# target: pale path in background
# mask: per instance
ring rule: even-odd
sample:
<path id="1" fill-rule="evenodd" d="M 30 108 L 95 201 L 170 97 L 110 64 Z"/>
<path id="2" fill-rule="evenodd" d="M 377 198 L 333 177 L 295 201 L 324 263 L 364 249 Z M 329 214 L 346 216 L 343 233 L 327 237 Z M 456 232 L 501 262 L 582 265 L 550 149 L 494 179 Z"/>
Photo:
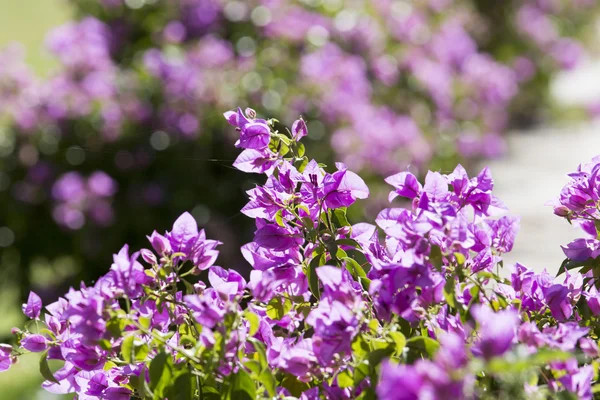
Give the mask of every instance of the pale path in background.
<path id="1" fill-rule="evenodd" d="M 517 261 L 539 271 L 545 268 L 551 273 L 555 274 L 565 257 L 560 247 L 574 239 L 582 236 L 582 230 L 569 225 L 567 221 L 554 215 L 551 207 L 543 205 L 548 201 L 557 196 L 568 179 L 566 174 L 576 169 L 577 165 L 590 159 L 600 153 L 600 121 L 566 128 L 541 128 L 531 131 L 511 133 L 508 138 L 508 151 L 505 158 L 487 162 L 491 169 L 495 182 L 494 192 L 507 206 L 511 214 L 521 216 L 521 229 L 517 237 L 513 251 L 505 256 L 505 263 L 513 263 Z"/>
<path id="2" fill-rule="evenodd" d="M 560 247 L 583 235 L 581 230 L 569 225 L 567 221 L 554 215 L 551 207 L 543 205 L 548 201 L 559 195 L 561 189 L 568 180 L 567 173 L 574 171 L 580 163 L 589 161 L 593 157 L 600 154 L 600 121 L 594 121 L 567 127 L 542 127 L 528 131 L 519 131 L 511 132 L 508 137 L 508 150 L 505 158 L 487 162 L 496 181 L 495 194 L 506 203 L 511 214 L 521 216 L 521 227 L 513 251 L 505 256 L 506 263 L 520 262 L 538 271 L 545 268 L 551 273 L 556 273 L 565 256 Z M 586 61 L 575 71 L 560 74 L 552 85 L 552 96 L 561 104 L 568 106 L 581 106 L 600 101 L 600 61 Z"/>

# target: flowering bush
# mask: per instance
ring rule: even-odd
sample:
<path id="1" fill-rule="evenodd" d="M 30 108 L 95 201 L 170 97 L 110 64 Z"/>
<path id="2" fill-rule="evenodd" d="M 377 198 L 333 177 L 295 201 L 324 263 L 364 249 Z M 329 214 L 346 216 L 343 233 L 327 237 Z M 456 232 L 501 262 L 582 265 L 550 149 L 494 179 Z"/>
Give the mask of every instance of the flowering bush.
<path id="1" fill-rule="evenodd" d="M 593 0 L 450 1 L 446 0 L 391 1 L 181 0 L 72 0 L 77 19 L 50 32 L 46 45 L 59 66 L 44 79 L 33 74 L 14 48 L 0 53 L 0 204 L 2 225 L 10 229 L 7 240 L 0 240 L 2 246 L 11 246 L 11 259 L 20 260 L 17 278 L 26 295 L 30 287 L 43 288 L 30 280 L 32 265 L 51 264 L 67 255 L 78 265 L 77 277 L 93 280 L 103 271 L 107 255 L 123 241 L 141 247 L 140 239 L 148 230 L 169 225 L 180 209 L 189 209 L 224 245 L 223 257 L 232 265 L 242 261 L 229 256 L 252 235 L 252 227 L 236 219 L 235 229 L 229 221 L 240 209 L 239 197 L 230 193 L 252 185 L 252 179 L 229 168 L 233 136 L 221 134 L 220 116 L 211 110 L 228 109 L 239 103 L 258 104 L 259 113 L 290 122 L 299 114 L 309 120 L 309 138 L 322 145 L 306 147 L 327 164 L 339 159 L 366 178 L 377 202 L 383 189 L 377 176 L 388 176 L 410 165 L 420 179 L 428 168 L 450 170 L 460 160 L 468 171 L 472 159 L 496 156 L 504 150 L 502 135 L 510 124 L 535 119 L 544 102 L 548 80 L 557 69 L 573 67 L 582 51 L 578 38 L 585 38 L 598 7 Z M 96 174 L 107 174 L 113 182 L 109 195 L 94 194 L 85 182 Z M 44 237 L 54 237 L 52 245 L 39 244 Z M 328 132 L 331 146 L 323 146 L 322 137 Z M 64 199 L 64 192 L 75 193 L 73 199 Z"/>
<path id="2" fill-rule="evenodd" d="M 537 273 L 518 263 L 502 276 L 502 254 L 511 251 L 518 228 L 519 218 L 504 215 L 502 202 L 492 195 L 493 180 L 487 168 L 471 179 L 460 165 L 449 175 L 429 171 L 423 184 L 410 172 L 402 172 L 385 179 L 393 188 L 388 199 L 404 198 L 410 200 L 410 208 L 386 208 L 376 217 L 377 226 L 366 223 L 349 224 L 345 210 L 370 194 L 364 181 L 340 162 L 333 171 L 307 157 L 301 140 L 308 132 L 303 119 L 296 121 L 290 130 L 279 131 L 275 120 L 258 119 L 253 109 L 226 112 L 225 118 L 240 133 L 236 146 L 242 150 L 233 165 L 241 171 L 266 175 L 266 182 L 248 191 L 248 201 L 241 211 L 256 222 L 254 241 L 243 246 L 241 252 L 253 269 L 247 282 L 237 271 L 216 266 L 219 241 L 209 240 L 188 212 L 178 218 L 170 231 L 147 236 L 152 249 L 145 248 L 132 253 L 126 244 L 114 257 L 110 271 L 91 286 L 81 285 L 42 310 L 42 301 L 33 291 L 22 310 L 31 320 L 24 330 L 14 329 L 19 346 L 0 345 L 0 369 L 5 370 L 25 352 L 42 352 L 40 367 L 46 390 L 55 393 L 74 393 L 78 399 L 254 399 L 258 398 L 343 399 L 459 399 L 547 398 L 556 394 L 566 398 L 593 399 L 598 364 L 597 319 L 600 307 L 597 279 L 600 157 L 580 167 L 554 204 L 555 213 L 581 225 L 593 238 L 576 240 L 564 248 L 567 257 L 555 279 L 546 272 Z M 62 367 L 53 372 L 48 365 L 49 358 L 63 361 Z M 207 271 L 209 286 L 197 279 Z"/>

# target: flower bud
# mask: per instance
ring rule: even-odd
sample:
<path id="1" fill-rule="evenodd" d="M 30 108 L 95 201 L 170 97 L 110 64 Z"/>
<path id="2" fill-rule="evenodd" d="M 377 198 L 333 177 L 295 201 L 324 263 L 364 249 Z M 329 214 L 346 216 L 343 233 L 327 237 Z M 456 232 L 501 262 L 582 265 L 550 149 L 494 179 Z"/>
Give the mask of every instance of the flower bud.
<path id="1" fill-rule="evenodd" d="M 257 114 L 256 115 L 256 111 L 250 108 L 246 108 L 245 111 L 246 116 L 250 119 L 255 119 Z"/>
<path id="2" fill-rule="evenodd" d="M 566 217 L 570 212 L 570 211 L 567 207 L 560 205 L 562 206 L 558 206 L 554 207 L 554 214 L 561 217 Z"/>
<path id="3" fill-rule="evenodd" d="M 195 284 L 194 283 L 194 288 L 197 294 L 198 293 L 203 293 L 206 288 L 206 284 L 203 282 L 199 282 Z"/>
<path id="4" fill-rule="evenodd" d="M 145 261 L 150 264 L 153 265 L 158 264 L 157 259 L 153 252 L 148 249 L 144 249 L 146 248 L 140 250 L 141 255 L 144 260 Z"/>
<path id="5" fill-rule="evenodd" d="M 342 227 L 337 230 L 337 234 L 341 236 L 347 236 L 351 231 L 351 227 L 349 226 L 345 226 L 343 227 Z"/>
<path id="6" fill-rule="evenodd" d="M 151 236 L 147 237 L 152 245 L 155 251 L 160 255 L 171 254 L 172 250 L 170 243 L 168 239 L 154 231 Z"/>

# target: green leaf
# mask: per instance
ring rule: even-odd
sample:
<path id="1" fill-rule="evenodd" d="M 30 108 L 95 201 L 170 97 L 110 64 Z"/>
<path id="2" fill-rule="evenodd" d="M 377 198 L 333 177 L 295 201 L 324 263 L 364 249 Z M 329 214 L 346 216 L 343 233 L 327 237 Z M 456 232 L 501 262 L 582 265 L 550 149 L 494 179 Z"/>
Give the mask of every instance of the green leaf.
<path id="1" fill-rule="evenodd" d="M 393 346 L 389 346 L 383 349 L 378 349 L 371 352 L 368 357 L 370 374 L 371 375 L 375 374 L 377 366 L 383 361 L 383 359 L 387 358 L 393 354 L 394 350 Z"/>
<path id="2" fill-rule="evenodd" d="M 300 173 L 302 173 L 308 164 L 309 162 L 308 158 L 305 156 L 299 159 L 296 159 L 295 165 L 297 169 Z"/>
<path id="3" fill-rule="evenodd" d="M 250 311 L 244 311 L 244 316 L 249 323 L 250 326 L 249 331 L 249 336 L 254 336 L 258 330 L 259 329 L 260 321 L 259 317 L 254 313 Z"/>
<path id="4" fill-rule="evenodd" d="M 347 388 L 353 386 L 354 382 L 354 380 L 350 373 L 348 369 L 346 369 L 338 374 L 337 377 L 337 382 L 339 387 L 342 388 Z"/>
<path id="5" fill-rule="evenodd" d="M 362 278 L 366 278 L 366 274 L 361 265 L 353 259 L 348 257 L 345 257 L 341 259 L 346 263 L 346 267 L 351 273 L 354 278 L 358 279 L 359 277 Z"/>
<path id="6" fill-rule="evenodd" d="M 458 264 L 460 265 L 464 265 L 466 261 L 466 260 L 465 256 L 462 253 L 456 252 L 455 251 L 454 255 Z"/>
<path id="7" fill-rule="evenodd" d="M 299 142 L 297 142 L 297 156 L 299 157 L 303 157 L 305 154 L 305 147 L 303 143 Z"/>
<path id="8" fill-rule="evenodd" d="M 300 397 L 303 392 L 310 388 L 307 383 L 301 382 L 294 376 L 289 374 L 286 374 L 282 381 L 280 386 L 284 387 L 284 388 L 288 389 L 291 395 L 296 397 Z"/>
<path id="9" fill-rule="evenodd" d="M 423 353 L 426 353 L 430 358 L 435 354 L 439 347 L 439 342 L 431 338 L 423 336 L 418 336 L 410 338 L 406 341 L 406 345 L 410 348 L 416 349 Z"/>
<path id="10" fill-rule="evenodd" d="M 220 391 L 219 391 L 215 388 L 211 386 L 202 386 L 201 388 L 202 392 L 201 399 L 206 400 L 221 400 L 222 398 Z"/>
<path id="11" fill-rule="evenodd" d="M 558 276 L 566 271 L 580 267 L 589 267 L 588 270 L 593 268 L 600 267 L 600 257 L 596 259 L 592 258 L 588 258 L 587 260 L 583 261 L 578 261 L 572 260 L 568 258 L 564 260 L 559 269 L 556 276 Z"/>
<path id="12" fill-rule="evenodd" d="M 261 364 L 257 361 L 255 360 L 248 360 L 243 363 L 245 367 L 253 373 L 259 375 L 262 370 Z"/>
<path id="13" fill-rule="evenodd" d="M 283 296 L 279 296 L 274 298 L 267 304 L 266 311 L 267 315 L 272 319 L 277 320 L 281 320 L 292 308 L 292 303 L 289 298 Z"/>
<path id="14" fill-rule="evenodd" d="M 193 285 L 185 279 L 181 279 L 181 281 L 183 281 L 186 291 L 186 294 L 195 294 L 196 292 L 196 291 Z"/>
<path id="15" fill-rule="evenodd" d="M 452 308 L 456 308 L 455 299 L 455 283 L 454 276 L 449 276 L 444 287 L 444 296 L 448 305 Z"/>
<path id="16" fill-rule="evenodd" d="M 292 142 L 291 141 L 286 135 L 282 134 L 277 134 L 277 136 L 281 141 L 282 142 L 289 146 Z"/>
<path id="17" fill-rule="evenodd" d="M 104 350 L 108 351 L 112 350 L 112 343 L 107 339 L 102 339 L 98 341 L 98 345 Z"/>
<path id="18" fill-rule="evenodd" d="M 377 350 L 384 349 L 388 348 L 390 346 L 388 342 L 382 339 L 371 339 L 370 342 L 369 342 L 373 350 Z"/>
<path id="19" fill-rule="evenodd" d="M 256 351 L 255 356 L 255 358 L 258 358 L 259 363 L 260 363 L 263 370 L 268 368 L 268 362 L 266 354 L 266 351 L 263 343 L 253 338 L 250 338 L 250 341 L 253 345 Z"/>
<path id="20" fill-rule="evenodd" d="M 134 349 L 134 339 L 135 339 L 134 335 L 129 335 L 124 338 L 121 345 L 121 356 L 124 361 L 129 364 L 131 364 L 135 358 Z"/>
<path id="21" fill-rule="evenodd" d="M 55 383 L 59 383 L 57 379 L 54 376 L 52 372 L 49 367 L 47 359 L 48 353 L 48 349 L 41 354 L 41 355 L 39 363 L 39 368 L 40 372 L 44 379 Z"/>
<path id="22" fill-rule="evenodd" d="M 263 383 L 264 386 L 268 393 L 270 398 L 274 398 L 276 395 L 276 380 L 272 372 L 269 368 L 267 368 L 260 374 L 258 378 L 261 383 Z"/>
<path id="23" fill-rule="evenodd" d="M 348 258 L 348 256 L 346 252 L 342 249 L 336 246 L 335 244 L 336 248 L 335 258 L 341 259 L 346 258 Z"/>
<path id="24" fill-rule="evenodd" d="M 344 238 L 342 239 L 340 239 L 336 240 L 336 244 L 340 245 L 341 246 L 348 246 L 356 248 L 361 248 L 360 244 L 356 241 L 354 239 Z"/>
<path id="25" fill-rule="evenodd" d="M 278 136 L 273 135 L 272 137 L 271 135 L 271 139 L 268 146 L 269 150 L 274 153 L 278 153 L 279 149 L 280 139 Z"/>
<path id="26" fill-rule="evenodd" d="M 389 335 L 394 343 L 395 343 L 396 349 L 395 353 L 397 356 L 401 355 L 406 345 L 406 338 L 402 333 L 397 331 L 392 331 L 394 332 L 389 332 Z"/>
<path id="27" fill-rule="evenodd" d="M 169 388 L 173 381 L 173 368 L 171 356 L 161 351 L 151 362 L 149 367 L 150 383 L 150 388 L 154 394 L 153 400 L 161 400 L 165 398 Z"/>
<path id="28" fill-rule="evenodd" d="M 600 220 L 596 219 L 594 219 L 594 225 L 596 229 L 597 235 L 597 239 L 599 239 L 600 241 Z"/>
<path id="29" fill-rule="evenodd" d="M 340 227 L 350 226 L 350 224 L 347 219 L 346 212 L 346 207 L 344 207 L 333 210 L 332 215 L 331 214 L 332 221 L 336 228 L 342 228 Z"/>
<path id="30" fill-rule="evenodd" d="M 353 355 L 359 359 L 364 359 L 368 354 L 370 350 L 370 348 L 368 344 L 361 333 L 355 337 L 355 338 L 351 346 L 352 348 Z"/>
<path id="31" fill-rule="evenodd" d="M 370 287 L 371 280 L 367 278 L 359 277 L 359 281 L 363 287 L 364 289 L 368 291 Z"/>
<path id="32" fill-rule="evenodd" d="M 124 328 L 126 323 L 124 319 L 117 317 L 119 316 L 115 316 L 108 320 L 106 327 L 113 337 L 117 338 L 122 336 L 122 331 Z"/>
<path id="33" fill-rule="evenodd" d="M 145 343 L 143 343 L 143 344 L 139 346 L 135 346 L 134 350 L 135 356 L 135 361 L 142 362 L 140 361 L 145 361 L 150 351 L 150 350 L 149 346 Z"/>
<path id="34" fill-rule="evenodd" d="M 227 398 L 231 400 L 254 400 L 256 397 L 256 389 L 254 381 L 251 378 L 250 374 L 243 369 L 240 368 L 238 372 L 233 376 L 232 382 L 230 388 L 229 396 Z"/>
<path id="35" fill-rule="evenodd" d="M 285 224 L 282 217 L 282 209 L 280 209 L 276 212 L 275 217 L 275 219 L 277 224 L 282 227 L 285 227 Z"/>
<path id="36" fill-rule="evenodd" d="M 307 277 L 309 285 L 310 290 L 317 300 L 320 299 L 320 289 L 318 277 L 316 272 L 316 268 L 325 264 L 325 260 L 326 258 L 322 248 L 321 248 L 319 253 L 312 259 L 309 265 L 307 272 L 308 272 Z"/>
<path id="37" fill-rule="evenodd" d="M 353 382 L 355 386 L 359 384 L 361 382 L 368 376 L 369 376 L 369 366 L 368 362 L 364 361 L 354 368 L 354 373 Z"/>
<path id="38" fill-rule="evenodd" d="M 173 384 L 169 387 L 166 393 L 166 397 L 170 400 L 188 400 L 193 399 L 192 380 L 193 376 L 187 369 L 180 372 L 176 377 Z"/>
<path id="39" fill-rule="evenodd" d="M 443 263 L 441 250 L 439 246 L 435 245 L 432 245 L 430 251 L 429 260 L 434 267 L 439 271 L 441 271 L 441 267 Z"/>
<path id="40" fill-rule="evenodd" d="M 147 330 L 150 328 L 151 322 L 151 318 L 149 317 L 139 317 L 138 321 L 141 326 L 145 329 Z"/>
<path id="41" fill-rule="evenodd" d="M 181 346 L 186 347 L 186 346 L 190 346 L 192 347 L 196 345 L 197 341 L 195 337 L 191 335 L 182 335 L 180 338 L 179 342 Z"/>

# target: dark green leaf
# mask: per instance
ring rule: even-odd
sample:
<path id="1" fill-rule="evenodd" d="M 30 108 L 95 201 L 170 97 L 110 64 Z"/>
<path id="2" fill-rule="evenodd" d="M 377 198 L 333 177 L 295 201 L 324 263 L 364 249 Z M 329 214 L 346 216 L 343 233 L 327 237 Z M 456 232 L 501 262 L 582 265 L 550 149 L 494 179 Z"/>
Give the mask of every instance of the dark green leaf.
<path id="1" fill-rule="evenodd" d="M 363 380 L 368 376 L 369 376 L 369 366 L 367 362 L 366 361 L 361 363 L 356 367 L 355 366 L 354 373 L 353 382 L 355 386 Z"/>
<path id="2" fill-rule="evenodd" d="M 143 345 L 135 346 L 134 349 L 134 353 L 135 361 L 145 361 L 148 355 L 150 350 L 149 346 L 145 343 L 141 344 Z"/>
<path id="3" fill-rule="evenodd" d="M 311 261 L 308 268 L 308 272 L 307 276 L 310 290 L 317 300 L 320 299 L 320 289 L 318 277 L 316 272 L 316 268 L 325 264 L 325 254 L 321 252 L 324 250 L 320 249 L 321 253 L 318 253 Z"/>
<path id="4" fill-rule="evenodd" d="M 434 355 L 439 347 L 439 343 L 435 340 L 431 338 L 423 336 L 417 336 L 408 339 L 406 343 L 407 347 L 409 347 L 418 350 L 423 353 L 431 357 Z"/>
<path id="5" fill-rule="evenodd" d="M 173 368 L 171 356 L 163 352 L 158 353 L 150 363 L 149 373 L 150 377 L 150 387 L 154 394 L 154 400 L 161 400 L 165 398 L 170 385 L 172 384 L 173 378 Z"/>
<path id="6" fill-rule="evenodd" d="M 239 370 L 233 377 L 230 389 L 230 393 L 228 397 L 231 400 L 254 400 L 256 397 L 256 389 L 254 381 L 251 378 L 250 374 L 243 369 L 240 368 Z"/>
<path id="7" fill-rule="evenodd" d="M 376 369 L 379 364 L 385 359 L 391 356 L 395 352 L 394 346 L 388 346 L 387 348 L 379 349 L 375 350 L 370 353 L 368 357 L 369 363 L 370 375 L 376 374 Z"/>
<path id="8" fill-rule="evenodd" d="M 175 377 L 174 382 L 168 389 L 166 393 L 166 397 L 170 400 L 189 400 L 193 399 L 192 380 L 193 377 L 187 369 L 182 371 Z"/>
<path id="9" fill-rule="evenodd" d="M 272 372 L 269 368 L 267 368 L 260 374 L 258 378 L 261 383 L 263 383 L 264 386 L 267 392 L 271 398 L 275 397 L 276 395 L 276 380 Z"/>
<path id="10" fill-rule="evenodd" d="M 361 265 L 353 259 L 348 257 L 346 257 L 342 259 L 346 264 L 346 268 L 351 272 L 352 276 L 357 279 L 360 277 L 362 278 L 366 278 L 366 274 Z"/>
<path id="11" fill-rule="evenodd" d="M 345 239 L 340 239 L 336 240 L 336 244 L 340 245 L 341 246 L 348 246 L 356 248 L 361 248 L 360 244 L 356 241 L 353 239 L 343 238 Z"/>
<path id="12" fill-rule="evenodd" d="M 308 164 L 309 162 L 308 158 L 305 156 L 301 158 L 296 160 L 295 165 L 297 169 L 300 173 L 302 173 Z"/>
<path id="13" fill-rule="evenodd" d="M 301 382 L 294 376 L 287 373 L 281 383 L 281 386 L 289 390 L 289 391 L 292 396 L 299 397 L 305 391 L 310 388 L 307 383 Z"/>
<path id="14" fill-rule="evenodd" d="M 455 299 L 455 283 L 454 276 L 449 276 L 444 287 L 444 296 L 448 305 L 452 308 L 456 308 Z"/>
<path id="15" fill-rule="evenodd" d="M 186 290 L 186 294 L 195 294 L 196 292 L 195 288 L 194 287 L 191 283 L 184 279 L 180 279 L 183 281 Z"/>
<path id="16" fill-rule="evenodd" d="M 331 217 L 332 221 L 336 228 L 342 228 L 340 227 L 350 226 L 350 224 L 347 219 L 346 213 L 346 209 L 347 208 L 344 207 L 333 210 Z"/>
<path id="17" fill-rule="evenodd" d="M 430 251 L 429 260 L 434 267 L 439 271 L 441 271 L 441 267 L 443 263 L 441 250 L 440 247 L 436 245 L 432 245 Z"/>
<path id="18" fill-rule="evenodd" d="M 57 379 L 54 376 L 52 372 L 49 367 L 47 359 L 48 353 L 48 349 L 41 354 L 41 355 L 39 363 L 39 368 L 40 372 L 44 379 L 55 383 L 59 383 Z"/>

